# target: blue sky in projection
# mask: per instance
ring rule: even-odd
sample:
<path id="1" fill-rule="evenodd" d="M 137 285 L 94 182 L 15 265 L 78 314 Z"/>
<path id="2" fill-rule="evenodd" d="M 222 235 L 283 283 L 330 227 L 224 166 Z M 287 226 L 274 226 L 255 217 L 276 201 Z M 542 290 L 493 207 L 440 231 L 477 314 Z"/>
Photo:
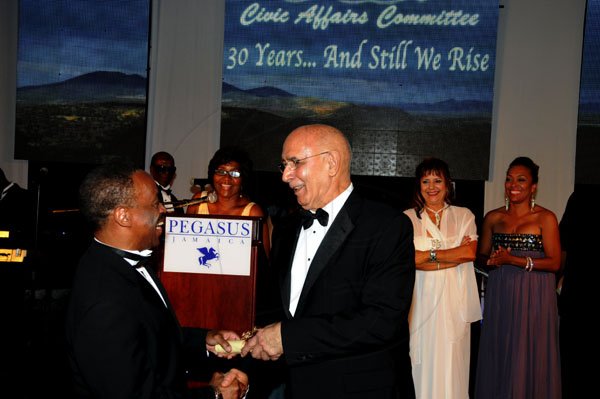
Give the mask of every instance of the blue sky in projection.
<path id="1" fill-rule="evenodd" d="M 266 86 L 272 86 L 300 95 L 371 104 L 426 103 L 451 99 L 460 100 L 492 101 L 498 12 L 498 0 L 334 0 L 326 1 L 280 0 L 259 1 L 227 0 L 223 64 L 224 81 L 244 89 Z M 408 15 L 434 16 L 446 21 L 476 16 L 477 23 L 453 24 L 438 23 L 433 25 L 396 23 Z M 439 55 L 437 70 L 433 66 L 432 49 Z M 336 23 L 334 18 L 336 12 L 347 23 Z M 484 70 L 482 61 L 487 54 Z M 425 61 L 429 54 L 429 68 Z M 289 16 L 284 23 L 284 12 Z M 344 63 L 343 52 L 348 56 Z M 269 65 L 269 53 L 273 56 Z"/>
<path id="2" fill-rule="evenodd" d="M 62 81 L 87 73 L 100 70 L 121 72 L 146 76 L 148 45 L 149 13 L 149 0 L 49 0 L 41 2 L 37 0 L 20 0 L 19 19 L 18 72 L 17 87 L 45 84 Z"/>
<path id="3" fill-rule="evenodd" d="M 581 76 L 580 99 L 581 103 L 600 102 L 600 75 L 599 71 L 600 61 L 600 0 L 588 0 L 587 5 L 585 31 L 584 36 L 583 59 Z"/>

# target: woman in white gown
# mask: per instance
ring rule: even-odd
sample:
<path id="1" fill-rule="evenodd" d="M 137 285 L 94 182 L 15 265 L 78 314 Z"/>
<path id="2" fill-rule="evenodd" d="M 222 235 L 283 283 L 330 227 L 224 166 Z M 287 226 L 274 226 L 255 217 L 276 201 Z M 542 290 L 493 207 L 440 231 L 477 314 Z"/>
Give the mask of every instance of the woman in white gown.
<path id="1" fill-rule="evenodd" d="M 417 271 L 411 309 L 409 316 L 410 330 L 410 352 L 414 384 L 417 398 L 468 399 L 470 352 L 470 323 L 481 319 L 481 311 L 473 264 L 477 248 L 477 235 L 474 215 L 468 208 L 449 205 L 453 192 L 448 166 L 444 161 L 434 158 L 427 158 L 417 166 L 414 207 L 405 211 L 413 223 L 416 267 Z"/>

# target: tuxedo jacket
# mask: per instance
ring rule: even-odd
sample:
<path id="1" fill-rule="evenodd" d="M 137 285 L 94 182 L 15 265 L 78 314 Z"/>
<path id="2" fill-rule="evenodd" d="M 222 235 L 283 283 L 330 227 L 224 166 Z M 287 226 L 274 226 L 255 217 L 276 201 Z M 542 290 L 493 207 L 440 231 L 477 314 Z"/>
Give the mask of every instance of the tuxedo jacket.
<path id="1" fill-rule="evenodd" d="M 164 203 L 161 190 L 162 190 L 161 186 L 159 184 L 155 183 L 157 187 L 158 192 L 157 197 L 160 203 Z M 185 213 L 183 208 L 175 208 L 173 213 L 172 214 L 181 216 L 185 214 Z M 178 200 L 176 196 L 172 193 L 170 195 L 172 203 L 173 202 Z"/>
<path id="2" fill-rule="evenodd" d="M 179 398 L 185 391 L 185 372 L 182 360 L 182 350 L 184 346 L 191 346 L 197 349 L 198 355 L 206 357 L 205 346 L 206 330 L 181 329 L 168 301 L 167 295 L 160 282 L 149 268 L 147 268 L 167 303 L 167 308 L 156 291 L 140 274 L 137 270 L 109 248 L 94 241 L 80 260 L 75 276 L 66 316 L 66 335 L 69 359 L 74 379 L 74 393 L 76 398 Z"/>
<path id="3" fill-rule="evenodd" d="M 289 313 L 290 287 L 290 272 L 297 240 L 301 227 L 300 218 L 295 214 L 277 224 L 273 233 L 272 260 L 274 266 L 279 269 L 282 304 L 286 317 L 282 322 L 281 331 L 285 360 L 289 367 L 289 394 L 294 398 L 399 398 L 414 397 L 409 352 L 409 334 L 407 318 L 411 303 L 415 274 L 415 265 L 412 223 L 400 211 L 379 203 L 364 199 L 354 190 L 327 232 L 314 257 L 305 281 L 294 317 Z"/>

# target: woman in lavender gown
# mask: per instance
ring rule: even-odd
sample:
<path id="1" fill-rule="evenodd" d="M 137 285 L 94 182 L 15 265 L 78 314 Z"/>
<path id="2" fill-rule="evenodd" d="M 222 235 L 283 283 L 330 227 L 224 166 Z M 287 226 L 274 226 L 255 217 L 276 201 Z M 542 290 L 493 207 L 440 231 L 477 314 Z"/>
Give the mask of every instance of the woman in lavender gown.
<path id="1" fill-rule="evenodd" d="M 557 219 L 553 213 L 535 203 L 539 167 L 528 157 L 518 157 L 509 165 L 505 183 L 505 206 L 491 211 L 485 216 L 478 254 L 478 258 L 491 269 L 487 286 L 479 353 L 475 397 L 479 399 L 494 398 L 561 398 L 560 366 L 558 347 L 558 319 L 555 286 L 555 272 L 559 269 L 561 253 Z"/>

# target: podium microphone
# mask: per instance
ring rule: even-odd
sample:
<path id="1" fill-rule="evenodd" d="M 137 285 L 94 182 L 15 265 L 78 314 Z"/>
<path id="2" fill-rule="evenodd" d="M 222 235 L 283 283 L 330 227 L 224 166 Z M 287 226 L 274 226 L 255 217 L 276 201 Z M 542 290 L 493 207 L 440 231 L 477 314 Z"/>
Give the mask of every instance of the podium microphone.
<path id="1" fill-rule="evenodd" d="M 200 198 L 194 199 L 188 199 L 169 202 L 165 202 L 164 205 L 171 205 L 175 208 L 179 208 L 198 204 L 204 202 L 214 203 L 218 200 L 217 194 L 213 187 L 209 184 L 205 184 L 203 192 L 207 193 Z"/>

